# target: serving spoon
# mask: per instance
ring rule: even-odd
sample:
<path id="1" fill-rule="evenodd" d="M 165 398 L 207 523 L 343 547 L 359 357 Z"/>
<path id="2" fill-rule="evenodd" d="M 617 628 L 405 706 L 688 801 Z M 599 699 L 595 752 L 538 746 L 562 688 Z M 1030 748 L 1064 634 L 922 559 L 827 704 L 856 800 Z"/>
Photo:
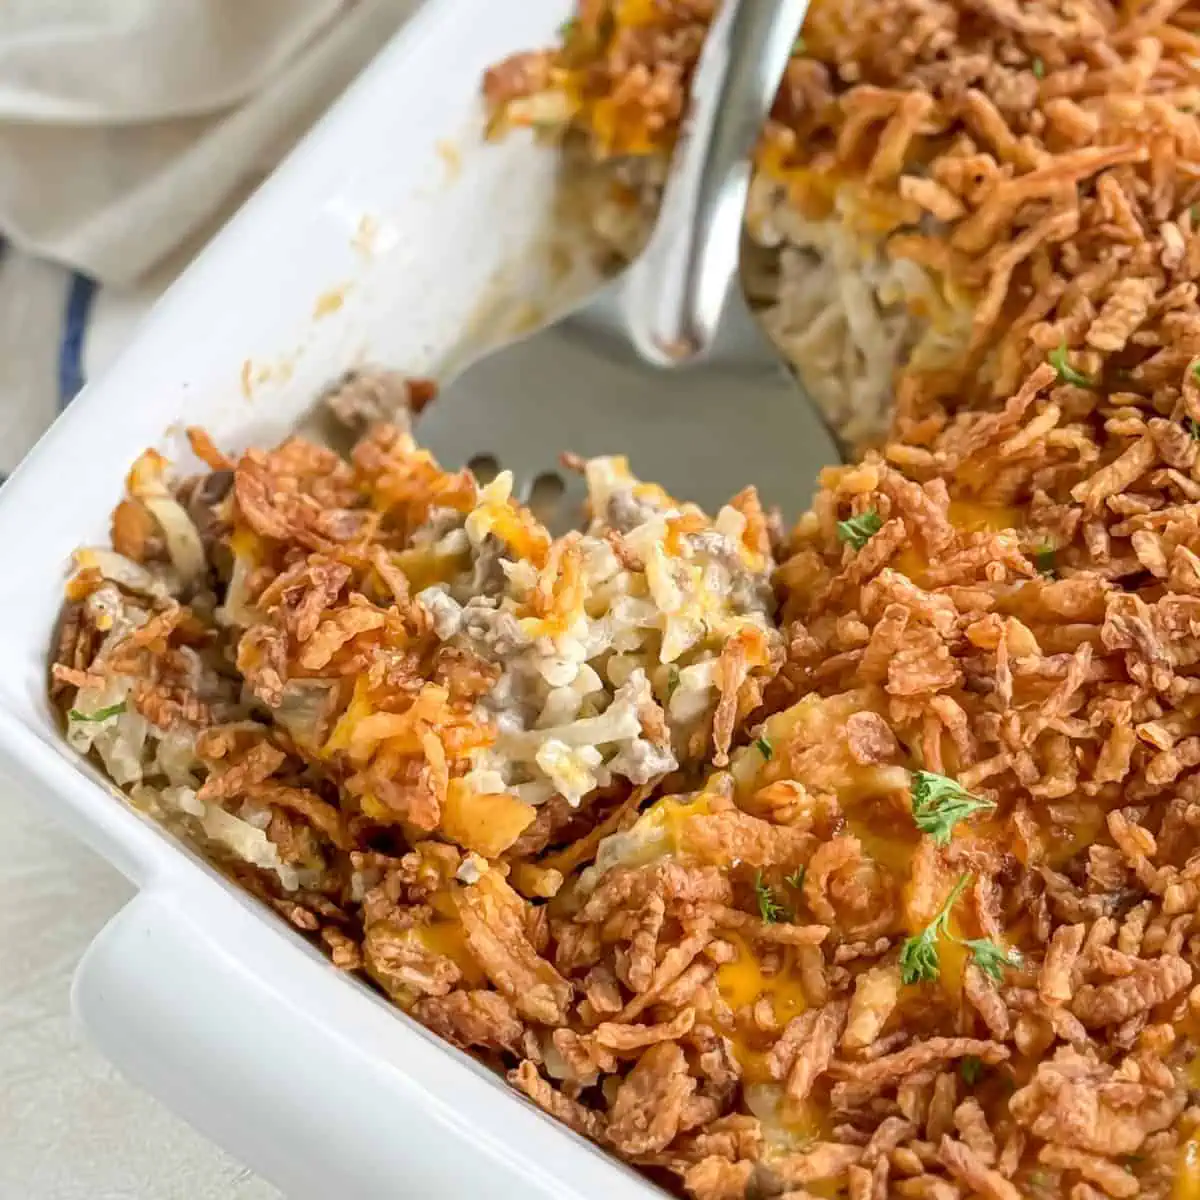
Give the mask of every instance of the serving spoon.
<path id="1" fill-rule="evenodd" d="M 468 465 L 513 471 L 521 498 L 540 494 L 539 515 L 557 532 L 581 525 L 586 490 L 581 479 L 559 467 L 565 450 L 586 457 L 626 453 L 634 474 L 713 511 L 748 483 L 790 520 L 808 506 L 819 469 L 842 458 L 837 440 L 747 306 L 739 281 L 739 255 L 753 149 L 772 105 L 803 22 L 809 0 L 726 0 L 719 8 L 697 64 L 686 118 L 672 156 L 657 221 L 645 249 L 625 271 L 586 302 L 543 330 L 480 357 L 444 386 L 418 419 L 415 435 L 448 469 Z"/>

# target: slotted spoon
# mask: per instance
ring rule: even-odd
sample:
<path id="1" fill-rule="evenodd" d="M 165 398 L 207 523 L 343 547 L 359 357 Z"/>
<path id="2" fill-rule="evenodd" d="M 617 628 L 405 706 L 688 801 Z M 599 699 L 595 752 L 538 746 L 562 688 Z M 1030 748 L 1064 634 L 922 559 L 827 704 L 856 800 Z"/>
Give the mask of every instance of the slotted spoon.
<path id="1" fill-rule="evenodd" d="M 841 458 L 836 440 L 747 307 L 738 279 L 740 239 L 751 172 L 750 157 L 799 34 L 808 0 L 724 0 L 697 65 L 687 120 L 671 161 L 657 224 L 643 254 L 619 277 L 557 323 L 475 361 L 447 384 L 418 420 L 416 435 L 449 469 L 481 460 L 513 471 L 522 495 L 548 483 L 564 489 L 552 513 L 538 512 L 558 531 L 581 523 L 584 486 L 558 467 L 561 451 L 590 456 L 625 453 L 635 474 L 712 511 L 749 483 L 790 519 L 810 503 L 817 470 Z"/>

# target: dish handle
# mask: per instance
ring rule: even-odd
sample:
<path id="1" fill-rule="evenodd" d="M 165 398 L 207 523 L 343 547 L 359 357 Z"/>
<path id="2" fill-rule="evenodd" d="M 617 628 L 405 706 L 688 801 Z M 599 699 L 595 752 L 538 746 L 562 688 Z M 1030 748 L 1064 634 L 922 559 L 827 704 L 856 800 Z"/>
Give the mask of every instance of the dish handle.
<path id="1" fill-rule="evenodd" d="M 310 947 L 298 945 L 218 885 L 201 896 L 150 887 L 121 910 L 93 941 L 77 969 L 72 988 L 72 1013 L 91 1041 L 128 1077 L 166 1103 L 195 1127 L 292 1197 L 356 1197 L 504 1195 L 583 1198 L 566 1180 L 588 1178 L 614 1197 L 645 1197 L 646 1186 L 592 1156 L 592 1150 L 507 1093 L 502 1082 L 346 980 Z"/>

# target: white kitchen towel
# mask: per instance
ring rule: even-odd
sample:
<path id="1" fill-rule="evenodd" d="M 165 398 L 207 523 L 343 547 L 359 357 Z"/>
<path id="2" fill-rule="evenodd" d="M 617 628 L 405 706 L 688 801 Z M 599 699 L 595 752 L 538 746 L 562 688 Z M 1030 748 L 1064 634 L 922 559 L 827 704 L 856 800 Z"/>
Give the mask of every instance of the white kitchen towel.
<path id="1" fill-rule="evenodd" d="M 9 471 L 84 381 L 91 318 L 111 296 L 121 336 L 187 257 L 278 160 L 415 7 L 418 0 L 0 0 L 0 476 Z"/>

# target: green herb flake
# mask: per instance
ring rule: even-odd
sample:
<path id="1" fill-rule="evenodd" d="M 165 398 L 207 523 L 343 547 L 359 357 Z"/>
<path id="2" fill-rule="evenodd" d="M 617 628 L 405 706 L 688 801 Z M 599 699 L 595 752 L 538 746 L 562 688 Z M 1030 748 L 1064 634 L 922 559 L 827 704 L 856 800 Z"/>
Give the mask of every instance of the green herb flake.
<path id="1" fill-rule="evenodd" d="M 793 45 L 792 52 L 792 56 L 804 56 L 807 52 L 807 47 L 806 42 L 803 36 L 798 36 Z"/>
<path id="2" fill-rule="evenodd" d="M 1095 384 L 1091 379 L 1070 365 L 1067 357 L 1068 353 L 1065 343 L 1049 353 L 1048 361 L 1055 368 L 1060 381 L 1091 390 L 1095 390 Z"/>
<path id="3" fill-rule="evenodd" d="M 668 669 L 667 675 L 666 696 L 668 703 L 680 685 L 680 673 L 678 668 L 672 665 Z"/>
<path id="4" fill-rule="evenodd" d="M 71 719 L 78 722 L 103 722 L 124 712 L 128 706 L 122 701 L 115 704 L 99 709 L 92 713 L 86 713 L 74 708 L 70 709 L 68 714 Z"/>
<path id="5" fill-rule="evenodd" d="M 936 981 L 940 976 L 940 964 L 937 945 L 940 936 L 948 936 L 947 927 L 950 913 L 973 876 L 967 873 L 960 878 L 951 890 L 938 914 L 921 932 L 906 939 L 901 949 L 900 962 L 902 981 L 905 985 Z"/>
<path id="6" fill-rule="evenodd" d="M 1020 968 L 1023 964 L 1023 960 L 1019 952 L 1013 949 L 1004 949 L 988 939 L 969 939 L 961 943 L 968 950 L 975 965 L 985 974 L 994 981 L 1001 982 L 1005 967 Z"/>
<path id="7" fill-rule="evenodd" d="M 754 744 L 764 759 L 768 761 L 772 759 L 774 754 L 773 746 L 770 740 L 765 736 L 760 736 L 755 739 Z"/>
<path id="8" fill-rule="evenodd" d="M 801 867 L 792 874 L 784 878 L 785 882 L 792 888 L 798 891 L 803 888 L 806 872 L 806 867 Z"/>
<path id="9" fill-rule="evenodd" d="M 1192 221 L 1194 223 L 1200 222 L 1200 205 L 1193 204 L 1189 207 L 1188 211 Z"/>
<path id="10" fill-rule="evenodd" d="M 1035 548 L 1033 555 L 1033 561 L 1039 573 L 1048 578 L 1055 578 L 1057 569 L 1055 557 L 1056 551 L 1054 547 L 1048 544 L 1044 544 Z"/>
<path id="11" fill-rule="evenodd" d="M 788 917 L 787 910 L 777 899 L 772 888 L 764 881 L 761 870 L 755 873 L 754 886 L 760 917 L 765 924 L 772 924 Z"/>
<path id="12" fill-rule="evenodd" d="M 878 513 L 873 510 L 867 512 L 837 523 L 837 536 L 842 543 L 851 545 L 856 551 L 861 551 L 873 535 L 879 531 L 883 523 Z"/>
<path id="13" fill-rule="evenodd" d="M 1045 64 L 1041 58 L 1033 58 L 1031 68 L 1035 77 L 1042 80 L 1045 76 Z"/>
<path id="14" fill-rule="evenodd" d="M 914 773 L 911 788 L 912 811 L 914 823 L 921 832 L 929 834 L 938 846 L 945 846 L 950 842 L 953 829 L 958 822 L 981 810 L 995 808 L 994 802 L 974 795 L 962 787 L 957 781 L 936 773 L 922 770 Z"/>
<path id="15" fill-rule="evenodd" d="M 569 41 L 579 27 L 579 23 L 577 18 L 572 17 L 563 22 L 558 29 L 558 36 L 561 41 Z"/>
<path id="16" fill-rule="evenodd" d="M 973 1086 L 981 1079 L 983 1072 L 983 1063 L 977 1056 L 967 1055 L 960 1060 L 960 1073 L 963 1080 L 968 1086 Z"/>
<path id="17" fill-rule="evenodd" d="M 943 937 L 966 948 L 974 965 L 994 980 L 1001 980 L 1004 967 L 1020 967 L 1023 960 L 1017 951 L 1004 949 L 988 939 L 961 939 L 949 932 L 949 917 L 953 908 L 974 876 L 966 872 L 955 884 L 937 915 L 920 933 L 907 939 L 901 948 L 900 961 L 902 982 L 907 985 L 938 980 L 940 976 L 938 940 Z"/>
<path id="18" fill-rule="evenodd" d="M 1194 379 L 1198 382 L 1200 382 L 1200 361 L 1196 361 L 1190 368 L 1190 371 Z"/>

